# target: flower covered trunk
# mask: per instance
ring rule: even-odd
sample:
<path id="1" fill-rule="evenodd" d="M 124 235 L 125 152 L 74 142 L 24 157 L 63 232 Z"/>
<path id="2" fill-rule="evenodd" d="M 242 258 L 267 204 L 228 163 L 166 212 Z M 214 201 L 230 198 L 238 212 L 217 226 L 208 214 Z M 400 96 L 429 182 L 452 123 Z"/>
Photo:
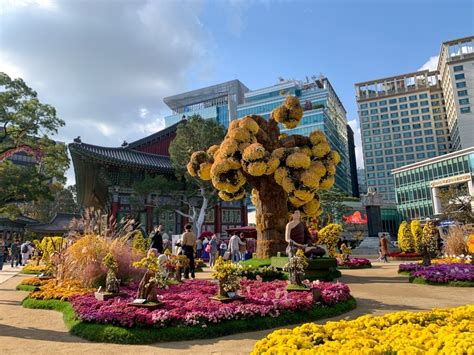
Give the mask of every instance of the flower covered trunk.
<path id="1" fill-rule="evenodd" d="M 265 179 L 261 184 L 256 201 L 256 218 L 257 240 L 257 258 L 266 258 L 277 255 L 277 252 L 284 252 L 286 248 L 285 235 L 285 228 L 288 216 L 287 201 L 287 196 L 281 187 L 269 179 Z"/>

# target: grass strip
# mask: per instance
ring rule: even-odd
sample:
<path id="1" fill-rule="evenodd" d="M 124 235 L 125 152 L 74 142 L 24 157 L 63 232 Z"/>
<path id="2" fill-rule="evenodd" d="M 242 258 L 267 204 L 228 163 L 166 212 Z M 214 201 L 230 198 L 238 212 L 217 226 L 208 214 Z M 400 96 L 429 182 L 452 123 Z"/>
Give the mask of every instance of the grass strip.
<path id="1" fill-rule="evenodd" d="M 421 277 L 417 277 L 409 276 L 409 283 L 420 284 L 438 286 L 459 287 L 474 287 L 474 282 L 468 281 L 449 281 L 446 283 L 442 283 L 430 281 L 425 279 Z"/>
<path id="2" fill-rule="evenodd" d="M 251 258 L 240 262 L 241 265 L 248 266 L 258 267 L 269 266 L 271 265 L 271 260 L 270 258 L 262 259 Z"/>
<path id="3" fill-rule="evenodd" d="M 23 291 L 31 292 L 37 290 L 39 286 L 29 285 L 18 284 L 16 287 L 16 290 Z"/>
<path id="4" fill-rule="evenodd" d="M 22 304 L 26 308 L 57 310 L 63 313 L 65 323 L 71 334 L 75 335 L 90 341 L 123 344 L 146 344 L 159 342 L 178 341 L 214 338 L 233 334 L 274 328 L 292 324 L 297 324 L 324 318 L 330 318 L 349 311 L 356 307 L 356 302 L 353 297 L 347 301 L 331 306 L 316 306 L 308 311 L 284 312 L 278 317 L 256 317 L 240 320 L 231 320 L 215 324 L 210 324 L 205 327 L 167 327 L 163 328 L 149 327 L 142 327 L 126 328 L 112 325 L 86 322 L 78 319 L 70 303 L 66 301 L 54 300 L 40 300 L 25 298 Z"/>
<path id="5" fill-rule="evenodd" d="M 43 272 L 45 271 L 43 270 L 44 271 L 30 270 L 26 270 L 22 269 L 20 272 L 20 274 L 34 275 L 38 275 L 42 273 Z"/>
<path id="6" fill-rule="evenodd" d="M 337 266 L 338 269 L 349 269 L 347 270 L 356 269 L 363 269 L 372 268 L 372 265 L 363 265 L 361 266 L 354 267 L 342 266 Z"/>

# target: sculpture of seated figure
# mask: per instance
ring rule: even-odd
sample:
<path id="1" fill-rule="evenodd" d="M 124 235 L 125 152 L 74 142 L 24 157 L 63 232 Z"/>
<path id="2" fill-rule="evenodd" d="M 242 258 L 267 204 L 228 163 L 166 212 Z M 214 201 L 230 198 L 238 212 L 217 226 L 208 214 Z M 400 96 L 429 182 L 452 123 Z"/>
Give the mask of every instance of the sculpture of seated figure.
<path id="1" fill-rule="evenodd" d="M 301 220 L 301 215 L 299 210 L 296 210 L 293 214 L 289 223 L 286 225 L 285 238 L 288 244 L 287 251 L 288 256 L 291 257 L 295 255 L 297 250 L 300 249 L 304 251 L 306 257 L 311 259 L 317 257 L 322 257 L 325 253 L 324 249 L 320 247 L 310 245 L 312 244 L 311 235 L 305 224 Z"/>

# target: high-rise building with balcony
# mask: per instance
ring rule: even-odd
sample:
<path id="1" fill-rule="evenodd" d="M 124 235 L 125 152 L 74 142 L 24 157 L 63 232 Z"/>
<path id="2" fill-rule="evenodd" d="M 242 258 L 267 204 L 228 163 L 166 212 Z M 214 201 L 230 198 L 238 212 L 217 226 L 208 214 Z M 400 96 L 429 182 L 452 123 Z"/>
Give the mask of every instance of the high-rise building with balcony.
<path id="1" fill-rule="evenodd" d="M 440 73 L 442 87 L 446 104 L 446 109 L 448 122 L 453 148 L 453 150 L 463 149 L 474 146 L 474 36 L 444 42 L 441 46 L 438 65 L 438 70 Z"/>
<path id="2" fill-rule="evenodd" d="M 237 116 L 237 105 L 244 103 L 244 94 L 250 90 L 238 80 L 232 80 L 227 82 L 183 93 L 167 97 L 163 99 L 166 105 L 173 111 L 173 115 L 165 117 L 165 123 L 166 127 L 171 126 L 184 118 L 194 115 L 199 115 L 203 118 L 208 119 L 214 119 L 227 128 L 231 120 Z"/>
<path id="3" fill-rule="evenodd" d="M 450 149 L 450 141 L 441 85 L 438 72 L 432 72 L 426 70 L 417 72 L 379 79 L 355 84 L 356 90 L 356 97 L 360 121 L 367 186 L 376 188 L 387 204 L 395 202 L 395 188 L 391 170 L 429 158 L 448 153 Z"/>
<path id="4" fill-rule="evenodd" d="M 341 161 L 337 168 L 335 186 L 348 195 L 353 195 L 351 176 L 349 151 L 354 145 L 348 146 L 348 137 L 346 111 L 328 79 L 324 77 L 314 78 L 305 82 L 296 80 L 281 80 L 278 84 L 260 89 L 247 92 L 245 96 L 245 103 L 238 106 L 237 111 L 237 117 L 241 118 L 247 115 L 256 114 L 268 119 L 272 110 L 281 105 L 285 99 L 287 95 L 293 95 L 299 98 L 304 109 L 304 115 L 299 125 L 295 129 L 287 130 L 281 126 L 281 133 L 308 135 L 313 131 L 318 129 L 324 132 L 332 148 L 338 151 L 341 156 Z"/>

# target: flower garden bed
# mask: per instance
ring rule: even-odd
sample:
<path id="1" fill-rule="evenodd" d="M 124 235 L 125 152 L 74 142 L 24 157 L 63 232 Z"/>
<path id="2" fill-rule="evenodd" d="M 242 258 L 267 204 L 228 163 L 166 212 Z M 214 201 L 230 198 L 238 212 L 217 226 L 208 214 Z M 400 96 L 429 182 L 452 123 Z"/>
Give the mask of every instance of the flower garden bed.
<path id="1" fill-rule="evenodd" d="M 279 354 L 298 353 L 345 354 L 355 353 L 388 354 L 402 353 L 407 354 L 441 353 L 446 354 L 469 354 L 474 347 L 474 337 L 472 333 L 472 325 L 474 321 L 474 305 L 469 305 L 455 308 L 441 309 L 434 309 L 429 312 L 398 312 L 376 317 L 367 315 L 348 321 L 328 322 L 322 325 L 311 323 L 304 324 L 293 329 L 283 329 L 275 331 L 255 344 L 252 354 Z"/>
<path id="2" fill-rule="evenodd" d="M 132 307 L 127 304 L 134 298 L 137 289 L 133 285 L 123 290 L 129 296 L 105 301 L 97 301 L 92 294 L 72 296 L 69 301 L 24 299 L 24 307 L 55 309 L 63 312 L 66 324 L 70 329 L 71 333 L 92 341 L 124 343 L 146 343 L 216 337 L 240 332 L 271 328 L 285 324 L 293 324 L 333 316 L 355 308 L 355 300 L 350 296 L 349 289 L 344 283 L 307 282 L 310 287 L 319 289 L 322 297 L 318 303 L 313 303 L 311 290 L 306 292 L 286 292 L 287 283 L 283 281 L 266 282 L 247 280 L 243 280 L 240 293 L 245 299 L 223 304 L 217 301 L 211 301 L 208 297 L 217 294 L 217 284 L 203 280 L 196 280 L 177 285 L 172 285 L 167 289 L 160 289 L 158 293 L 163 306 L 153 311 Z"/>
<path id="3" fill-rule="evenodd" d="M 461 263 L 445 264 L 436 264 L 428 266 L 413 263 L 411 264 L 403 264 L 399 265 L 399 273 L 408 274 L 410 283 L 437 285 L 463 287 L 474 287 L 474 265 Z"/>
<path id="4" fill-rule="evenodd" d="M 20 272 L 22 274 L 40 274 L 46 271 L 47 271 L 47 267 L 44 265 L 38 265 L 26 264 L 28 265 L 24 266 Z"/>
<path id="5" fill-rule="evenodd" d="M 351 258 L 348 260 L 344 260 L 337 258 L 337 262 L 339 270 L 340 269 L 358 269 L 371 268 L 372 266 L 370 260 L 365 258 Z"/>
<path id="6" fill-rule="evenodd" d="M 322 257 L 320 258 L 312 259 L 308 259 L 308 266 L 305 272 L 305 278 L 311 280 L 317 280 L 332 281 L 337 278 L 342 276 L 339 270 L 337 270 L 337 263 L 336 258 Z M 276 268 L 281 269 L 288 263 L 288 257 L 271 257 L 271 266 Z"/>
<path id="7" fill-rule="evenodd" d="M 422 259 L 422 256 L 420 254 L 416 253 L 395 252 L 394 252 L 392 253 L 388 253 L 388 258 L 389 256 L 390 260 L 409 261 L 414 260 L 418 260 Z"/>

